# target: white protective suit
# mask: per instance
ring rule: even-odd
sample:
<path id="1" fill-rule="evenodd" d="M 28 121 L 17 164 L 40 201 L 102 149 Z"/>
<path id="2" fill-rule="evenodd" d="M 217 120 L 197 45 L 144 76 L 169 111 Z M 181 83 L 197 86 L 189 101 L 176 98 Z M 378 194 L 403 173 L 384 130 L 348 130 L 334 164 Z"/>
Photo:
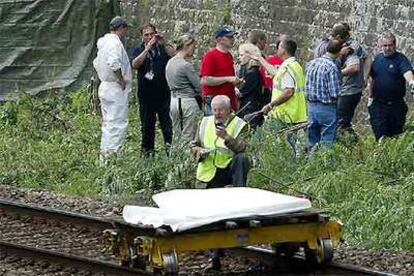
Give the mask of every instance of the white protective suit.
<path id="1" fill-rule="evenodd" d="M 129 59 L 125 49 L 118 35 L 109 33 L 98 40 L 97 45 L 98 50 L 96 58 L 93 63 L 101 83 L 98 90 L 99 99 L 101 103 L 102 119 L 101 157 L 104 158 L 113 153 L 117 153 L 124 141 L 126 136 L 128 123 L 128 96 L 131 90 L 132 76 L 132 72 Z M 124 79 L 127 83 L 125 90 L 123 90 L 119 81 L 114 72 L 121 69 Z"/>

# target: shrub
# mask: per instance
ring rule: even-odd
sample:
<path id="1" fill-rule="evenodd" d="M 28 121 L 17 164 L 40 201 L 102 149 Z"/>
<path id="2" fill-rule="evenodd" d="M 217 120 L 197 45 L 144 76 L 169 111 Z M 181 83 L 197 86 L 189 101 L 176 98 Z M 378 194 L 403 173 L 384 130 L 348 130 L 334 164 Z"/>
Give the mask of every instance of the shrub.
<path id="1" fill-rule="evenodd" d="M 87 90 L 81 90 L 65 96 L 39 97 L 22 96 L 17 102 L 8 102 L 0 105 L 0 183 L 4 184 L 29 187 L 37 187 L 78 195 L 118 197 L 132 197 L 137 191 L 144 190 L 149 194 L 162 190 L 191 187 L 194 181 L 196 164 L 190 156 L 187 145 L 174 144 L 170 158 L 166 156 L 158 134 L 157 153 L 154 157 L 145 159 L 139 155 L 139 123 L 136 104 L 131 104 L 128 136 L 122 154 L 114 158 L 104 167 L 98 160 L 99 152 L 101 119 L 99 113 L 91 109 L 91 100 Z M 358 143 L 350 143 L 346 135 L 331 151 L 317 152 L 309 159 L 304 155 L 305 135 L 300 136 L 302 154 L 298 159 L 293 158 L 291 149 L 284 138 L 276 139 L 274 128 L 270 123 L 252 136 L 251 152 L 256 158 L 256 165 L 249 175 L 249 181 L 251 186 L 299 196 L 301 192 L 310 195 L 314 207 L 323 209 L 344 222 L 346 240 L 353 244 L 362 244 L 369 247 L 413 250 L 414 210 L 414 121 L 412 116 L 408 121 L 406 133 L 395 139 L 385 139 L 377 143 L 371 135 L 362 136 Z"/>

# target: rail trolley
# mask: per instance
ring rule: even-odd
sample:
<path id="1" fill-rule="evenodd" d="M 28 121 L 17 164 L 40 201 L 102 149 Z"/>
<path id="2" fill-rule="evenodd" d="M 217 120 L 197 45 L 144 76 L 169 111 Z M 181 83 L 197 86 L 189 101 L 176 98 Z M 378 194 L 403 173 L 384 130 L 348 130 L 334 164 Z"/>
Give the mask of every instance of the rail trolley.
<path id="1" fill-rule="evenodd" d="M 168 199 L 160 204 L 160 198 L 155 198 L 164 210 L 173 209 L 165 215 L 168 219 L 160 221 L 160 210 L 146 207 L 139 207 L 132 209 L 139 218 L 133 222 L 135 231 L 124 231 L 120 229 L 109 229 L 105 231 L 107 239 L 112 250 L 122 264 L 168 275 L 179 274 L 178 257 L 184 252 L 214 249 L 228 249 L 267 244 L 271 245 L 279 253 L 290 256 L 294 254 L 302 248 L 305 254 L 306 261 L 318 265 L 322 265 L 331 261 L 333 257 L 333 250 L 339 243 L 341 239 L 341 222 L 331 219 L 322 212 L 311 208 L 309 200 L 292 197 L 252 188 L 224 188 L 207 190 L 178 190 L 162 193 L 162 196 L 179 195 L 175 200 Z M 207 211 L 194 218 L 200 207 L 206 208 L 210 199 L 216 200 L 221 202 L 211 202 L 216 210 L 222 208 L 221 203 L 231 211 L 215 213 L 213 216 Z M 246 208 L 239 210 L 240 204 L 247 199 Z M 227 202 L 223 202 L 224 198 L 228 198 Z M 168 220 L 175 223 L 167 224 Z M 220 194 L 221 198 L 216 197 Z"/>

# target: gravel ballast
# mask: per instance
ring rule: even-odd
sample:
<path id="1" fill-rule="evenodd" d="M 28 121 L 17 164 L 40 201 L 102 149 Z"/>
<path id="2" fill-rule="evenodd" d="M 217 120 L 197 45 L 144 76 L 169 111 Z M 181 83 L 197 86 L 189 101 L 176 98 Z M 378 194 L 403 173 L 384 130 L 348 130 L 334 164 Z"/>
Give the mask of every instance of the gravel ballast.
<path id="1" fill-rule="evenodd" d="M 118 201 L 95 198 L 87 198 L 67 195 L 35 189 L 29 189 L 0 185 L 0 197 L 5 199 L 34 204 L 40 206 L 65 210 L 87 214 L 108 217 L 120 218 L 122 210 L 123 204 Z M 398 275 L 414 275 L 414 252 L 401 252 L 389 250 L 370 250 L 355 246 L 342 245 L 335 253 L 334 261 L 341 263 L 362 266 L 386 272 L 394 273 Z M 87 256 L 99 258 L 104 258 L 104 260 L 114 260 L 112 256 L 103 254 L 102 244 L 98 234 L 85 229 L 79 229 L 75 227 L 64 234 L 65 236 L 61 237 L 62 234 L 53 234 L 53 227 L 45 234 L 53 236 L 51 240 L 42 242 L 51 246 L 56 246 L 55 242 L 62 239 L 71 240 L 76 243 L 86 245 L 77 247 L 80 252 Z M 180 268 L 187 275 L 192 272 L 201 272 L 207 260 L 206 256 L 200 253 L 186 258 L 180 262 Z M 244 259 L 239 259 L 232 262 L 229 258 L 225 258 L 223 268 L 227 271 L 234 271 L 239 269 L 236 264 L 244 263 L 242 266 L 255 266 Z M 20 224 L 14 218 L 8 217 L 1 218 L 0 236 L 10 231 L 14 224 Z M 25 226 L 28 230 L 21 235 L 25 236 L 33 234 L 43 235 L 43 232 L 37 233 L 35 229 L 31 229 L 30 219 Z M 8 262 L 6 267 L 13 267 L 13 262 Z M 2 268 L 0 271 L 5 275 L 10 275 Z M 72 252 L 77 253 L 75 249 L 68 249 L 68 252 Z M 21 268 L 21 261 L 14 262 Z M 52 273 L 46 275 L 57 275 Z M 88 244 L 89 247 L 84 247 Z"/>

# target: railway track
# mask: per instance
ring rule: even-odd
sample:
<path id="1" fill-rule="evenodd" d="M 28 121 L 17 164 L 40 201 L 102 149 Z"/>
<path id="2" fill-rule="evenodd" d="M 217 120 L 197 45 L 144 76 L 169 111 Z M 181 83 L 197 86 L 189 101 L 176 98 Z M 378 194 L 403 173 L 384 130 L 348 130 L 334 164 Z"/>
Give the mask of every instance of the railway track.
<path id="1" fill-rule="evenodd" d="M 37 244 L 31 245 L 22 244 L 14 240 L 11 241 L 3 240 L 3 234 L 0 240 L 0 253 L 25 258 L 45 261 L 51 263 L 57 263 L 64 267 L 70 267 L 102 275 L 150 275 L 147 271 L 127 268 L 118 265 L 114 259 L 104 260 L 98 258 L 99 251 L 92 257 L 86 257 L 82 254 L 67 252 L 57 249 L 49 249 Z M 98 217 L 49 208 L 39 207 L 27 204 L 5 200 L 0 198 L 0 219 L 4 217 L 9 216 L 20 218 L 24 220 L 31 218 L 41 219 L 41 221 L 52 221 L 57 222 L 62 225 L 78 226 L 82 229 L 87 228 L 94 229 L 92 235 L 97 235 L 106 229 L 116 228 L 139 235 L 148 234 L 155 229 L 139 227 L 124 222 L 120 220 Z M 231 254 L 242 255 L 248 258 L 257 259 L 271 267 L 273 273 L 283 273 L 283 275 L 368 275 L 390 276 L 395 275 L 366 268 L 343 264 L 331 263 L 327 265 L 322 269 L 315 269 L 307 266 L 305 261 L 302 257 L 288 258 L 290 259 L 277 258 L 272 250 L 255 247 L 250 247 L 239 249 L 231 250 Z M 255 272 L 255 275 L 269 275 L 269 271 Z M 232 272 L 223 274 L 232 275 Z"/>
<path id="2" fill-rule="evenodd" d="M 254 247 L 250 246 L 250 247 L 235 249 L 238 254 L 244 254 L 247 256 L 254 257 L 252 256 L 258 257 L 268 265 L 278 266 L 273 269 L 283 273 L 291 273 L 295 275 L 299 274 L 308 275 L 365 275 L 388 276 L 395 276 L 395 274 L 373 270 L 363 267 L 352 265 L 337 263 L 334 262 L 325 264 L 322 268 L 317 268 L 310 266 L 306 262 L 303 256 L 295 256 L 291 258 L 276 257 L 273 250 L 259 247 Z"/>
<path id="3" fill-rule="evenodd" d="M 79 269 L 91 273 L 98 273 L 108 275 L 140 276 L 141 275 L 152 275 L 152 274 L 144 271 L 132 269 L 113 264 L 113 263 L 101 261 L 94 259 L 86 258 L 82 257 L 50 250 L 15 244 L 0 241 L 0 253 L 25 258 L 45 261 L 52 263 L 57 263 L 61 265 Z"/>

